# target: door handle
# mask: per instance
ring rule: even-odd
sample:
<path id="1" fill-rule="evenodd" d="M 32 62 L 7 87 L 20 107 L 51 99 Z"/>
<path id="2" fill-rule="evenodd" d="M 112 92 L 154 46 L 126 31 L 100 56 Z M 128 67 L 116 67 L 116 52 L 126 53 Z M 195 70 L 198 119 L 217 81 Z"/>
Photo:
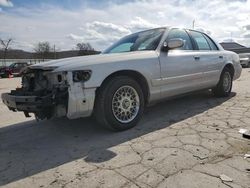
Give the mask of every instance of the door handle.
<path id="1" fill-rule="evenodd" d="M 194 56 L 195 61 L 196 60 L 200 60 L 200 56 Z"/>
<path id="2" fill-rule="evenodd" d="M 220 59 L 223 59 L 223 56 L 219 56 Z"/>

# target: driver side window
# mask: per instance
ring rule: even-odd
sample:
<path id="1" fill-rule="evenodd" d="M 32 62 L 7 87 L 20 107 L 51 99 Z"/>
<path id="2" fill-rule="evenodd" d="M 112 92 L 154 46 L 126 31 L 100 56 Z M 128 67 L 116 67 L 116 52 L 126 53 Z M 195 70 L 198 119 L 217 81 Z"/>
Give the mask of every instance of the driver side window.
<path id="1" fill-rule="evenodd" d="M 193 50 L 193 48 L 191 40 L 189 36 L 186 31 L 185 31 L 181 29 L 172 29 L 169 33 L 167 39 L 167 40 L 174 39 L 179 38 L 177 39 L 181 39 L 184 41 L 184 45 L 183 47 L 176 49 L 179 50 Z"/>

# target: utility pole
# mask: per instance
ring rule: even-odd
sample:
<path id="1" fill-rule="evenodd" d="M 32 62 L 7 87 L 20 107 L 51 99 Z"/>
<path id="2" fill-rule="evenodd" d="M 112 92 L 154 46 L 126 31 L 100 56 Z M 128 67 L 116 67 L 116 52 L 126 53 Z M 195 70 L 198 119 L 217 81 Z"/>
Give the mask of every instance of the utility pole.
<path id="1" fill-rule="evenodd" d="M 194 30 L 195 26 L 195 18 L 192 23 L 192 27 Z"/>
<path id="2" fill-rule="evenodd" d="M 56 54 L 55 45 L 55 43 L 53 47 L 54 49 L 54 59 L 56 59 Z"/>

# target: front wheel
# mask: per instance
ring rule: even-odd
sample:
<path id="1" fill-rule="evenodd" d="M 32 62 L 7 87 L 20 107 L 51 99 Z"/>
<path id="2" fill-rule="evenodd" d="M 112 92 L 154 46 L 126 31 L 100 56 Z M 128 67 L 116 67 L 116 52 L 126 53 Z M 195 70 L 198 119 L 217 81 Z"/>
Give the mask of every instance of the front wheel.
<path id="1" fill-rule="evenodd" d="M 139 84 L 133 79 L 129 77 L 125 76 L 120 76 L 114 78 L 110 80 L 101 87 L 98 92 L 96 101 L 95 106 L 94 115 L 98 123 L 110 129 L 118 131 L 126 130 L 135 126 L 141 118 L 144 108 L 144 97 L 143 92 Z"/>
<path id="2" fill-rule="evenodd" d="M 230 94 L 232 89 L 233 79 L 233 73 L 229 70 L 231 69 L 225 68 L 224 67 L 224 71 L 223 69 L 220 79 L 220 80 L 216 87 L 212 90 L 215 96 L 218 97 L 228 97 Z"/>

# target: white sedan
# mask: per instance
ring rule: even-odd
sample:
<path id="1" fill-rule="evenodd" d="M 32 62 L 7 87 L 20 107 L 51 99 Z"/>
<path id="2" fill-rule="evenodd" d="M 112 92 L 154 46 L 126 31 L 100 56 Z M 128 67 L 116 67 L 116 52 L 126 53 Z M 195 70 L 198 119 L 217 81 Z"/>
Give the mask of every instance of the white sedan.
<path id="1" fill-rule="evenodd" d="M 240 63 L 242 66 L 243 67 L 247 67 L 245 68 L 250 67 L 250 53 L 241 53 L 243 54 L 239 54 L 240 59 Z"/>
<path id="2" fill-rule="evenodd" d="M 29 67 L 23 72 L 22 83 L 22 88 L 3 94 L 2 99 L 9 109 L 15 111 L 23 111 L 26 117 L 29 117 L 29 113 L 34 113 L 37 119 L 40 119 L 65 116 L 71 119 L 90 116 L 93 115 L 99 123 L 113 130 L 125 130 L 135 126 L 142 116 L 145 106 L 175 96 L 199 90 L 211 89 L 216 97 L 228 97 L 231 92 L 233 79 L 234 80 L 240 77 L 242 68 L 240 64 L 239 56 L 233 52 L 226 51 L 206 34 L 198 31 L 186 29 L 163 27 L 140 32 L 124 37 L 99 55 L 62 59 L 34 65 Z"/>

